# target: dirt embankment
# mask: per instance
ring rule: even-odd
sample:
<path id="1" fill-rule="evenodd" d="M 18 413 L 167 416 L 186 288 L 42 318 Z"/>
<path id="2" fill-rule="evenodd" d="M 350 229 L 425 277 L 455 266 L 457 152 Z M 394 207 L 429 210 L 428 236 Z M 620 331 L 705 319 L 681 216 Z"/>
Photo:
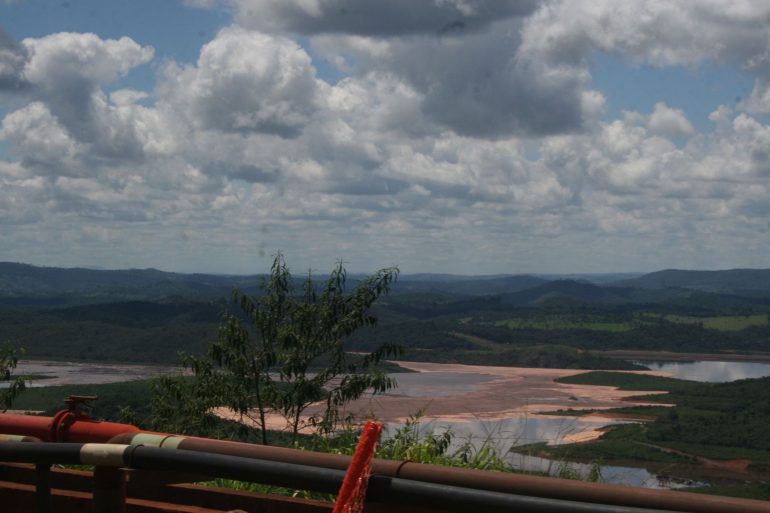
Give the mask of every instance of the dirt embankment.
<path id="1" fill-rule="evenodd" d="M 627 407 L 635 395 L 649 395 L 649 391 L 621 391 L 614 387 L 557 383 L 554 379 L 586 372 L 586 370 L 501 367 L 415 362 L 398 362 L 399 365 L 415 372 L 396 376 L 399 387 L 384 394 L 360 399 L 347 405 L 342 415 L 360 419 L 374 417 L 386 423 L 402 423 L 418 412 L 423 412 L 423 421 L 457 422 L 492 421 L 523 417 L 536 413 L 570 408 L 591 410 Z M 582 441 L 598 437 L 602 433 L 588 427 L 584 433 L 570 435 Z M 305 412 L 306 419 L 323 411 L 324 405 L 319 403 L 310 406 Z M 616 419 L 605 417 L 599 412 L 592 415 L 591 421 L 611 423 Z M 282 429 L 286 424 L 282 418 L 269 418 L 271 427 Z M 666 374 L 652 371 L 633 371 L 652 374 Z M 224 411 L 218 411 L 221 416 L 232 415 Z"/>
<path id="2" fill-rule="evenodd" d="M 668 453 L 676 454 L 690 458 L 708 468 L 716 469 L 745 474 L 748 473 L 752 460 L 743 458 L 724 460 L 720 460 L 708 458 L 695 454 L 671 448 L 645 442 L 634 441 L 636 444 L 656 449 Z"/>

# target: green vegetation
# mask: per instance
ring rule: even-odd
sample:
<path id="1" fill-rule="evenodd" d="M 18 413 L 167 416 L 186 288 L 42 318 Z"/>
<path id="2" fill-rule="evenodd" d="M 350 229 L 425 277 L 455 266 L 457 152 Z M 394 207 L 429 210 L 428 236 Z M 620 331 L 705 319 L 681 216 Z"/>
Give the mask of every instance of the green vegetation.
<path id="1" fill-rule="evenodd" d="M 621 461 L 652 462 L 677 463 L 692 462 L 691 458 L 677 454 L 664 452 L 654 448 L 629 441 L 629 440 L 642 435 L 638 432 L 644 428 L 636 423 L 626 425 L 619 425 L 596 442 L 590 443 L 555 445 L 547 445 L 543 443 L 526 445 L 514 448 L 515 452 L 537 455 L 541 454 L 553 459 L 594 462 Z"/>
<path id="2" fill-rule="evenodd" d="M 462 279 L 406 279 L 392 285 L 393 293 L 371 306 L 380 323 L 375 327 L 365 327 L 343 338 L 346 349 L 368 353 L 385 344 L 404 346 L 404 359 L 489 364 L 563 366 L 574 368 L 619 368 L 620 363 L 589 361 L 575 352 L 570 356 L 561 348 L 557 357 L 543 356 L 543 347 L 560 346 L 582 351 L 622 349 L 722 353 L 767 353 L 770 346 L 770 289 L 755 288 L 720 290 L 713 275 L 703 275 L 711 285 L 699 288 L 660 288 L 642 280 L 607 287 L 567 280 L 550 281 L 529 277 Z M 227 283 L 242 285 L 248 293 L 258 292 L 259 277 L 220 277 L 163 273 L 154 270 L 110 273 L 84 270 L 55 270 L 0 264 L 0 301 L 0 340 L 10 339 L 27 348 L 27 355 L 34 358 L 161 363 L 176 363 L 178 350 L 201 358 L 217 335 L 219 322 L 228 305 L 226 298 Z M 725 280 L 747 286 L 746 272 L 723 275 Z M 302 280 L 292 278 L 290 285 L 301 296 Z M 760 283 L 770 272 L 750 273 Z M 350 278 L 351 287 L 367 278 Z"/>
<path id="3" fill-rule="evenodd" d="M 703 463 L 705 458 L 715 460 L 751 459 L 750 469 L 765 471 L 770 467 L 770 440 L 767 436 L 767 427 L 770 423 L 770 378 L 740 380 L 728 383 L 702 383 L 655 376 L 605 372 L 592 372 L 559 379 L 563 383 L 615 386 L 623 390 L 667 391 L 666 393 L 634 397 L 645 401 L 675 404 L 673 407 L 640 407 L 613 409 L 608 412 L 652 416 L 655 420 L 649 423 L 617 426 L 592 443 L 547 447 L 537 447 L 533 449 L 553 457 L 608 461 L 639 461 L 666 462 L 689 461 L 695 464 Z M 572 416 L 580 413 L 573 411 L 566 411 Z"/>
<path id="4" fill-rule="evenodd" d="M 666 391 L 662 394 L 637 396 L 633 399 L 675 405 L 671 407 L 657 406 L 640 406 L 612 409 L 603 412 L 655 419 L 651 422 L 615 426 L 594 442 L 556 446 L 537 445 L 517 448 L 517 451 L 534 453 L 548 457 L 621 464 L 672 465 L 684 475 L 697 480 L 706 480 L 714 485 L 694 490 L 705 493 L 724 494 L 765 500 L 770 499 L 770 490 L 767 486 L 767 473 L 770 468 L 770 440 L 767 436 L 767 427 L 770 423 L 770 378 L 750 379 L 726 383 L 702 383 L 655 376 L 606 372 L 591 372 L 559 379 L 563 383 L 615 386 L 623 390 L 644 391 Z M 748 474 L 732 474 L 726 470 L 719 475 L 713 470 L 734 468 L 747 465 Z M 580 415 L 591 412 L 568 410 L 551 414 Z M 704 467 L 712 468 L 708 474 Z M 701 471 L 705 477 L 699 478 Z"/>
<path id="5" fill-rule="evenodd" d="M 668 377 L 645 374 L 606 372 L 608 371 L 596 371 L 559 378 L 555 381 L 563 383 L 604 386 L 614 386 L 621 390 L 636 391 L 677 391 L 698 389 L 706 384 L 693 381 L 683 380 Z"/>
<path id="6" fill-rule="evenodd" d="M 398 356 L 400 349 L 396 344 L 383 343 L 364 356 L 351 357 L 344 349 L 343 340 L 362 326 L 376 326 L 376 318 L 370 312 L 371 305 L 386 292 L 399 273 L 397 268 L 382 269 L 373 276 L 362 280 L 352 291 L 346 292 L 346 271 L 340 262 L 322 285 L 316 284 L 309 273 L 299 294 L 294 294 L 294 282 L 280 252 L 275 258 L 269 276 L 261 285 L 261 295 L 253 297 L 235 289 L 232 302 L 240 309 L 239 315 L 226 313 L 219 328 L 219 337 L 209 348 L 207 358 L 185 357 L 183 363 L 193 371 L 194 380 L 166 377 L 155 387 L 154 410 L 157 417 L 175 423 L 194 423 L 205 417 L 213 406 L 225 406 L 254 422 L 258 427 L 263 445 L 268 443 L 267 416 L 271 413 L 281 414 L 291 427 L 292 439 L 296 441 L 303 421 L 302 414 L 312 402 L 325 401 L 322 415 L 310 418 L 310 425 L 324 432 L 331 432 L 340 421 L 339 412 L 344 405 L 370 391 L 374 394 L 384 392 L 395 385 L 379 364 L 386 358 Z"/>
<path id="7" fill-rule="evenodd" d="M 14 377 L 12 374 L 18 363 L 18 357 L 22 350 L 17 349 L 7 343 L 5 346 L 0 347 L 0 384 L 7 383 L 7 387 L 0 389 L 0 404 L 4 411 L 10 408 L 15 400 L 25 389 L 25 382 L 23 377 Z"/>
<path id="8" fill-rule="evenodd" d="M 200 355 L 205 350 L 206 342 L 215 339 L 218 321 L 225 306 L 225 302 L 198 302 L 169 300 L 162 302 L 134 301 L 61 308 L 47 308 L 8 306 L 0 308 L 0 337 L 15 340 L 26 348 L 26 356 L 32 358 L 111 362 L 132 362 L 173 364 L 177 361 L 179 349 Z"/>
<path id="9" fill-rule="evenodd" d="M 554 345 L 538 345 L 532 346 L 504 348 L 495 350 L 456 350 L 432 351 L 408 351 L 404 359 L 415 361 L 425 361 L 445 363 L 460 363 L 472 365 L 488 365 L 545 368 L 590 369 L 634 370 L 646 370 L 646 367 L 623 360 L 603 358 L 581 350 L 569 347 Z"/>
<path id="10" fill-rule="evenodd" d="M 675 315 L 668 315 L 664 317 L 671 322 L 702 325 L 704 328 L 722 331 L 739 331 L 747 328 L 754 327 L 768 326 L 769 316 L 766 314 L 753 314 L 755 315 L 729 316 L 713 316 L 699 317 Z"/>
<path id="11" fill-rule="evenodd" d="M 555 313 L 534 317 L 518 317 L 495 321 L 493 326 L 504 327 L 511 329 L 567 330 L 583 330 L 621 333 L 630 331 L 645 324 L 650 325 L 661 319 L 676 324 L 698 325 L 706 329 L 724 332 L 739 331 L 747 328 L 768 326 L 768 314 L 724 315 L 694 316 L 670 314 L 664 315 L 649 313 L 634 315 L 628 319 L 611 320 L 602 315 L 571 315 L 567 313 Z"/>
<path id="12" fill-rule="evenodd" d="M 93 402 L 91 414 L 94 418 L 115 420 L 123 419 L 124 412 L 130 411 L 135 419 L 147 419 L 150 414 L 150 401 L 151 397 L 150 380 L 137 380 L 117 383 L 94 385 L 63 385 L 28 388 L 24 394 L 18 398 L 14 405 L 16 409 L 31 411 L 41 411 L 45 415 L 51 415 L 64 407 L 64 399 L 70 395 L 97 395 L 100 399 Z"/>
<path id="13" fill-rule="evenodd" d="M 579 316 L 561 315 L 551 315 L 538 318 L 517 318 L 495 321 L 493 326 L 500 326 L 512 329 L 566 330 L 574 329 L 594 331 L 624 332 L 632 330 L 636 324 L 630 321 L 612 322 L 607 322 L 598 316 L 594 319 Z"/>

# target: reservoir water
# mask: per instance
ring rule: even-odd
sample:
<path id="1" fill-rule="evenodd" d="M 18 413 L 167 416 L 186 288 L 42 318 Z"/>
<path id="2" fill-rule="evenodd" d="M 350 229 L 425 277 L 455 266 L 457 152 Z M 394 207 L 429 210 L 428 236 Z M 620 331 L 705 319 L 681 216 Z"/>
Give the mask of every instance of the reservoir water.
<path id="1" fill-rule="evenodd" d="M 728 382 L 742 379 L 763 377 L 770 376 L 770 363 L 715 361 L 694 361 L 690 362 L 680 361 L 666 361 L 662 362 L 652 361 L 634 361 L 634 363 L 646 366 L 654 371 L 661 371 L 669 373 L 675 378 L 703 382 Z"/>
<path id="2" fill-rule="evenodd" d="M 600 482 L 657 489 L 673 489 L 700 486 L 706 483 L 685 479 L 680 479 L 653 473 L 643 468 L 608 465 L 599 465 Z M 566 474 L 588 480 L 595 471 L 594 465 L 564 461 L 558 461 L 517 453 L 509 453 L 507 460 L 516 468 L 533 472 L 542 472 L 555 477 L 563 476 Z"/>
<path id="3" fill-rule="evenodd" d="M 449 429 L 453 436 L 449 450 L 449 454 L 469 443 L 475 452 L 485 446 L 491 448 L 514 468 L 534 472 L 540 472 L 556 477 L 565 477 L 587 479 L 598 470 L 600 481 L 607 483 L 661 489 L 683 488 L 702 485 L 703 483 L 656 474 L 644 468 L 612 465 L 593 465 L 569 461 L 559 461 L 510 451 L 513 446 L 528 444 L 545 441 L 558 444 L 568 442 L 571 435 L 590 429 L 599 429 L 608 425 L 607 421 L 585 421 L 578 418 L 537 415 L 494 421 L 452 422 L 440 421 L 423 422 L 419 426 L 419 432 L 424 435 L 431 432 L 438 435 Z M 396 430 L 403 427 L 403 424 L 388 424 L 384 436 L 393 436 Z"/>

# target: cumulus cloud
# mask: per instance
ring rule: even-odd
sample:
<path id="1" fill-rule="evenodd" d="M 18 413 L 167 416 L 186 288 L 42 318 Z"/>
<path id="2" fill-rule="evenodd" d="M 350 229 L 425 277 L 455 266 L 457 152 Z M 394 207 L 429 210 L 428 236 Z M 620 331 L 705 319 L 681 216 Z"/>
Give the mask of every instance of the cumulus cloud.
<path id="1" fill-rule="evenodd" d="M 80 144 L 67 131 L 52 114 L 45 104 L 41 102 L 33 102 L 23 108 L 9 114 L 3 119 L 0 137 L 13 143 L 12 152 L 17 155 L 25 165 L 40 168 L 52 173 L 59 172 L 63 169 L 74 169 L 73 162 L 76 156 L 82 149 Z"/>
<path id="2" fill-rule="evenodd" d="M 127 37 L 116 40 L 104 40 L 93 34 L 59 33 L 36 39 L 31 38 L 21 41 L 29 55 L 22 72 L 22 77 L 34 90 L 35 96 L 46 103 L 53 114 L 75 137 L 86 141 L 100 138 L 105 127 L 101 121 L 105 114 L 105 100 L 100 86 L 112 82 L 135 67 L 149 62 L 154 53 L 152 47 L 143 47 Z"/>
<path id="3" fill-rule="evenodd" d="M 163 265 L 185 270 L 253 270 L 255 255 L 283 248 L 296 265 L 317 265 L 343 257 L 357 268 L 407 262 L 405 269 L 486 272 L 563 270 L 572 262 L 586 262 L 586 270 L 639 269 L 677 265 L 749 265 L 770 249 L 756 234 L 766 229 L 770 190 L 770 129 L 762 117 L 768 13 L 764 3 L 543 1 L 537 4 L 464 0 L 373 2 L 228 0 L 237 21 L 202 47 L 196 63 L 160 63 L 155 89 L 125 88 L 119 79 L 154 58 L 152 49 L 128 38 L 110 40 L 87 34 L 58 34 L 0 46 L 0 76 L 24 85 L 23 102 L 6 113 L 0 132 L 7 160 L 0 160 L 0 225 L 25 224 L 24 231 L 0 230 L 2 257 L 26 260 L 57 251 L 78 263 L 121 257 L 129 265 Z M 736 107 L 713 106 L 714 132 L 699 133 L 678 105 L 663 97 L 650 111 L 626 111 L 617 119 L 606 119 L 605 96 L 591 81 L 592 59 L 596 52 L 611 53 L 634 64 L 693 67 L 714 59 L 755 76 L 755 95 Z M 334 84 L 319 79 L 311 55 L 337 65 L 344 76 Z M 755 244 L 738 258 L 730 250 L 749 238 Z M 188 0 L 199 7 L 212 7 L 216 0 Z"/>
<path id="4" fill-rule="evenodd" d="M 29 165 L 37 165 L 49 172 L 77 175 L 98 172 L 95 162 L 105 159 L 141 159 L 146 152 L 152 152 L 169 143 L 156 113 L 136 103 L 145 93 L 113 92 L 111 102 L 103 90 L 104 86 L 117 80 L 134 68 L 149 62 L 155 53 L 151 47 L 144 47 L 129 38 L 103 39 L 93 34 L 60 33 L 38 38 L 26 38 L 21 43 L 23 61 L 16 66 L 18 80 L 25 85 L 25 94 L 33 100 L 30 104 L 9 114 L 3 122 L 3 137 L 14 142 L 13 153 Z M 61 156 L 57 164 L 55 157 L 57 153 Z"/>
<path id="5" fill-rule="evenodd" d="M 385 2 L 374 0 L 237 0 L 227 3 L 234 8 L 236 22 L 263 31 L 285 31 L 302 34 L 336 33 L 369 36 L 387 36 L 424 33 L 431 34 L 444 34 L 457 31 L 478 30 L 497 20 L 529 14 L 536 6 L 535 0 L 442 0 L 417 2 L 410 0 L 393 0 Z"/>
<path id="6" fill-rule="evenodd" d="M 23 88 L 24 82 L 21 76 L 22 70 L 27 58 L 27 53 L 25 48 L 17 42 L 0 27 L 0 92 L 5 91 L 15 91 Z"/>
<path id="7" fill-rule="evenodd" d="M 201 128 L 243 133 L 256 132 L 271 133 L 286 137 L 297 136 L 316 109 L 318 82 L 309 56 L 299 45 L 289 39 L 236 28 L 226 28 L 202 48 L 197 65 L 181 67 L 172 64 L 165 69 L 159 89 L 162 96 Z"/>
<path id="8" fill-rule="evenodd" d="M 708 61 L 728 64 L 755 76 L 754 88 L 749 99 L 742 103 L 742 108 L 757 112 L 770 112 L 770 50 L 767 43 L 767 25 L 770 20 L 770 4 L 761 0 L 748 0 L 737 2 L 718 0 L 695 2 L 680 0 L 665 2 L 644 1 L 619 3 L 611 0 L 558 0 L 547 3 L 532 16 L 527 18 L 522 34 L 522 53 L 536 55 L 554 64 L 581 64 L 587 66 L 596 50 L 622 56 L 637 64 L 646 64 L 660 67 L 683 66 L 694 69 Z"/>
<path id="9" fill-rule="evenodd" d="M 512 134 L 527 135 L 540 135 L 580 130 L 601 110 L 603 99 L 600 93 L 590 90 L 590 76 L 586 69 L 579 67 L 550 67 L 548 63 L 519 53 L 518 22 L 505 21 L 495 24 L 482 33 L 472 33 L 446 37 L 418 36 L 382 41 L 350 36 L 325 36 L 312 39 L 315 48 L 333 62 L 340 55 L 348 56 L 354 74 L 361 77 L 371 74 L 396 77 L 421 96 L 420 107 L 426 117 L 443 129 L 448 128 L 462 135 L 495 138 Z"/>
<path id="10" fill-rule="evenodd" d="M 687 137 L 693 135 L 696 131 L 681 109 L 674 109 L 669 107 L 663 102 L 659 102 L 655 104 L 654 110 L 649 119 L 649 128 L 651 132 L 664 137 L 671 138 Z"/>

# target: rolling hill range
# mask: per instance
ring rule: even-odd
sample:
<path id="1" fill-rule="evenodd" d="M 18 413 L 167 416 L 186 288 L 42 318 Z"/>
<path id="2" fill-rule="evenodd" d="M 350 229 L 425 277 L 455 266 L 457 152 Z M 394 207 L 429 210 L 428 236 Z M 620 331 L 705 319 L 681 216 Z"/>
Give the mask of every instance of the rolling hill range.
<path id="1" fill-rule="evenodd" d="M 609 286 L 627 287 L 649 289 L 684 288 L 713 292 L 739 293 L 744 292 L 761 292 L 770 293 L 770 269 L 740 269 L 709 271 L 702 271 L 669 269 L 647 274 L 634 279 L 623 280 L 609 283 Z"/>
<path id="2" fill-rule="evenodd" d="M 422 293 L 452 296 L 500 296 L 504 303 L 530 306 L 556 299 L 601 303 L 656 302 L 670 298 L 687 296 L 692 291 L 750 297 L 770 297 L 770 269 L 735 269 L 720 271 L 663 270 L 628 279 L 607 281 L 616 275 L 588 275 L 584 280 L 580 275 L 550 276 L 546 277 L 527 275 L 461 276 L 434 274 L 402 275 L 392 289 L 395 294 L 415 294 Z M 18 263 L 0 262 L 0 300 L 9 303 L 27 300 L 57 304 L 114 300 L 153 300 L 170 297 L 215 299 L 228 296 L 234 286 L 255 294 L 263 275 L 249 275 L 185 274 L 161 271 L 156 269 L 102 270 L 80 268 L 40 267 Z M 362 276 L 350 274 L 349 279 L 353 285 Z M 298 283 L 303 278 L 295 275 Z"/>
<path id="3" fill-rule="evenodd" d="M 601 366 L 587 351 L 613 349 L 694 352 L 770 352 L 770 270 L 741 270 L 717 271 L 662 271 L 620 280 L 594 275 L 590 281 L 569 274 L 570 280 L 555 276 L 459 276 L 426 274 L 401 276 L 389 295 L 380 299 L 373 309 L 380 322 L 376 328 L 359 331 L 345 341 L 354 350 L 370 349 L 384 342 L 400 343 L 406 350 L 405 358 L 492 364 L 562 366 Z M 200 353 L 215 337 L 222 312 L 233 309 L 228 300 L 233 285 L 255 295 L 262 277 L 170 273 L 152 269 L 106 271 L 102 270 L 45 268 L 22 264 L 0 263 L 0 342 L 11 341 L 26 348 L 28 356 L 107 361 L 140 361 L 173 363 L 179 350 Z M 361 276 L 349 275 L 349 285 L 353 287 Z"/>

